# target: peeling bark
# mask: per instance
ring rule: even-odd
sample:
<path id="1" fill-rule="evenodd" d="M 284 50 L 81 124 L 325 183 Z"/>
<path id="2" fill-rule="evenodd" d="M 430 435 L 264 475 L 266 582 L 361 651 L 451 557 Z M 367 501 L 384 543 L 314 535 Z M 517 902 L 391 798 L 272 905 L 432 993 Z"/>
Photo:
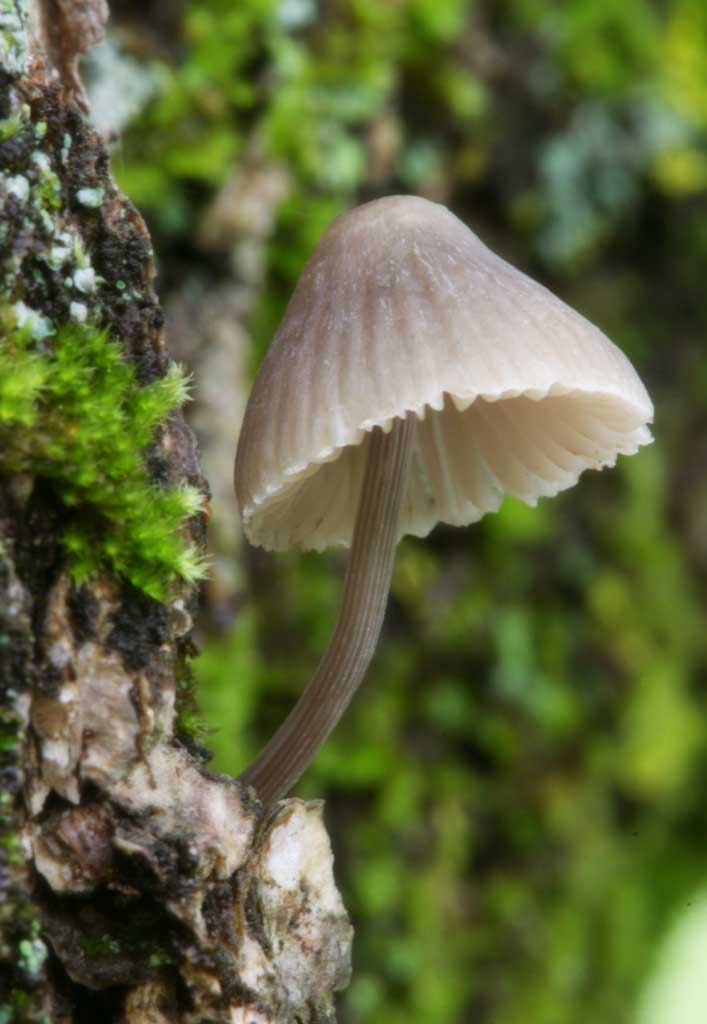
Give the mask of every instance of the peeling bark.
<path id="1" fill-rule="evenodd" d="M 179 702 L 186 687 L 196 593 L 193 585 L 175 581 L 163 603 L 107 572 L 77 585 L 63 540 L 68 508 L 52 484 L 52 473 L 13 471 L 0 453 L 0 1022 L 105 1020 L 119 1022 L 235 1022 L 264 1024 L 333 1021 L 333 993 L 348 982 L 351 928 L 333 880 L 331 851 L 318 804 L 285 800 L 267 813 L 231 779 L 208 772 L 198 746 L 179 729 Z M 0 117 L 19 126 L 0 146 L 1 302 L 46 327 L 42 352 L 51 356 L 54 329 L 90 314 L 122 348 L 142 385 L 161 380 L 170 368 L 147 231 L 138 213 L 114 185 L 103 143 L 84 118 L 85 97 L 75 70 L 77 56 L 100 37 L 107 10 L 102 0 L 0 0 Z M 191 433 L 176 412 L 160 426 L 145 459 L 151 479 L 164 488 L 183 483 L 205 490 Z M 184 523 L 185 543 L 204 545 L 204 510 Z"/>

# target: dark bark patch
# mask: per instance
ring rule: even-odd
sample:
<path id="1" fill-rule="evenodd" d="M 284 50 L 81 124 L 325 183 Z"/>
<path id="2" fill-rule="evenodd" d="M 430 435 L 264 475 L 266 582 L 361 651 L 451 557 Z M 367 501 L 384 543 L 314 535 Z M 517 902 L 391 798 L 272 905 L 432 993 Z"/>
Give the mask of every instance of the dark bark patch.
<path id="1" fill-rule="evenodd" d="M 202 913 L 208 929 L 211 941 L 219 940 L 231 946 L 236 943 L 235 920 L 235 905 L 234 884 L 230 881 L 213 884 L 205 898 L 202 908 Z"/>
<path id="2" fill-rule="evenodd" d="M 39 637 L 46 609 L 47 597 L 63 563 L 62 537 L 66 519 L 65 511 L 49 483 L 37 479 L 22 513 L 17 519 L 14 539 L 13 554 L 16 573 L 26 588 L 35 598 L 33 617 L 34 634 Z"/>
<path id="3" fill-rule="evenodd" d="M 75 899 L 53 901 L 54 905 L 45 909 L 43 916 L 45 934 L 69 977 L 75 982 L 93 991 L 111 987 L 133 985 L 152 976 L 173 957 L 164 911 L 143 901 L 132 901 L 129 907 L 120 905 L 108 894 L 102 902 L 95 899 L 83 906 Z"/>
<path id="4" fill-rule="evenodd" d="M 102 804 L 94 802 L 50 813 L 42 821 L 40 832 L 34 841 L 42 843 L 44 858 L 54 858 L 66 873 L 71 874 L 71 882 L 66 888 L 73 892 L 91 891 L 107 878 L 112 863 L 112 827 L 109 814 Z"/>
<path id="5" fill-rule="evenodd" d="M 99 606 L 96 596 L 88 586 L 79 586 L 72 584 L 68 598 L 68 609 L 75 640 L 77 646 L 89 641 L 96 639 L 97 634 L 96 625 L 96 617 Z"/>
<path id="6" fill-rule="evenodd" d="M 120 608 L 113 618 L 113 627 L 106 641 L 106 645 L 120 654 L 127 672 L 136 673 L 146 668 L 154 659 L 156 651 L 169 640 L 169 623 L 168 612 L 165 606 L 126 582 L 122 586 L 121 603 Z"/>

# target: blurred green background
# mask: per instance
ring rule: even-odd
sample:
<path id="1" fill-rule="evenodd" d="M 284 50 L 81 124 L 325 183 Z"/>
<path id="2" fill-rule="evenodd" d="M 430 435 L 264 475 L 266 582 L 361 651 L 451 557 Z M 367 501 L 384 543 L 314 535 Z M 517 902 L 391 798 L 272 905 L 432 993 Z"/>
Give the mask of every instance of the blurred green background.
<path id="1" fill-rule="evenodd" d="M 113 3 L 113 34 L 90 63 L 96 117 L 114 137 L 115 173 L 152 230 L 172 345 L 197 376 L 194 415 L 214 493 L 214 578 L 205 593 L 195 673 L 216 768 L 236 774 L 285 716 L 326 645 L 345 567 L 341 554 L 269 556 L 240 545 L 229 477 L 243 397 L 304 261 L 330 219 L 340 210 L 381 195 L 410 191 L 446 203 L 503 256 L 550 287 L 604 329 L 629 354 L 655 400 L 655 445 L 533 510 L 512 501 L 467 531 L 439 528 L 425 541 L 405 540 L 399 553 L 384 637 L 362 692 L 296 792 L 305 797 L 325 797 L 341 889 L 356 926 L 353 982 L 340 1001 L 341 1021 L 435 1024 L 680 1024 L 707 1020 L 707 992 L 668 1014 L 656 1008 L 662 942 L 707 885 L 707 632 L 703 618 L 707 573 L 707 8 L 703 0 L 146 0 Z M 688 944 L 699 967 L 707 975 L 707 913 Z"/>

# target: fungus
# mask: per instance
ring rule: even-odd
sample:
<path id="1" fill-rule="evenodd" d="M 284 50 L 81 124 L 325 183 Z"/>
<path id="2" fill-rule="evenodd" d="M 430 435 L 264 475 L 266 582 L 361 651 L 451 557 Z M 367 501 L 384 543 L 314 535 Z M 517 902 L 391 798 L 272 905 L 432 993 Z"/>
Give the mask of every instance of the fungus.
<path id="1" fill-rule="evenodd" d="M 266 804 L 288 793 L 341 716 L 367 670 L 382 627 L 397 541 L 406 533 L 424 537 L 437 522 L 465 526 L 498 509 L 505 494 L 531 504 L 573 485 L 584 469 L 613 465 L 618 454 L 632 454 L 651 440 L 652 401 L 625 355 L 593 325 L 544 288 L 494 254 L 448 209 L 418 197 L 400 196 L 375 200 L 337 218 L 325 233 L 306 266 L 255 381 L 244 419 L 236 457 L 235 486 L 245 531 L 251 542 L 269 549 L 351 546 L 340 611 L 330 644 L 297 706 L 241 778 Z"/>

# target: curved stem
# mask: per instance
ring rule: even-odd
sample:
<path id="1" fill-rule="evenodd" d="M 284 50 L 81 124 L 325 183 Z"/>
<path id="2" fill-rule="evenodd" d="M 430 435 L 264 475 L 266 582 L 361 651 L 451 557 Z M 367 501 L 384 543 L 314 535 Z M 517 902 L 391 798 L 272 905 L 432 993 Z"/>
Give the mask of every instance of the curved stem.
<path id="1" fill-rule="evenodd" d="M 256 759 L 239 778 L 244 786 L 253 786 L 263 803 L 268 804 L 286 795 L 307 767 L 344 712 L 363 678 L 378 642 L 388 597 L 403 501 L 406 492 L 414 431 L 414 416 L 396 422 L 387 435 L 378 427 L 372 431 L 339 614 L 330 643 L 313 676 L 296 706 Z"/>

